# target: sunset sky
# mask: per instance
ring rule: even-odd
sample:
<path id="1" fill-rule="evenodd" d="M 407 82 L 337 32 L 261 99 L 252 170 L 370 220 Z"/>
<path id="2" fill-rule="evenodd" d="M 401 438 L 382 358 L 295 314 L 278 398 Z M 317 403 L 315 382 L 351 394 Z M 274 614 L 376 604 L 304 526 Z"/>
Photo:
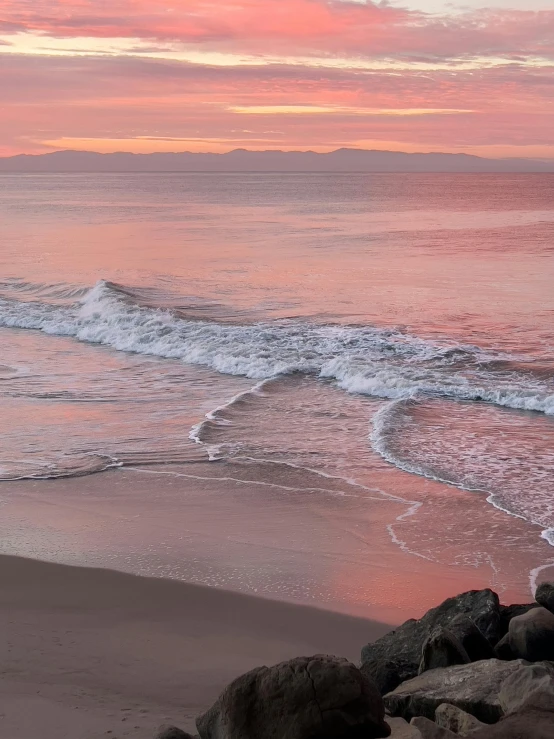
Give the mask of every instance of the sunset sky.
<path id="1" fill-rule="evenodd" d="M 394 0 L 378 3 L 356 0 L 0 0 L 0 155 L 70 149 L 108 151 L 226 151 L 234 148 L 331 150 L 342 146 L 413 151 L 460 151 L 488 156 L 525 156 L 554 158 L 554 0 L 465 0 L 463 5 L 441 0 Z"/>

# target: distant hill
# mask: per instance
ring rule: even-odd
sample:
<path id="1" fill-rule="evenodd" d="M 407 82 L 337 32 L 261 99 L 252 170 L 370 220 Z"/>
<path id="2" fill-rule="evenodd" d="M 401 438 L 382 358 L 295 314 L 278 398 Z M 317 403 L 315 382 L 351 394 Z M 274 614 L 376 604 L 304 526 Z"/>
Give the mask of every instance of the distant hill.
<path id="1" fill-rule="evenodd" d="M 554 160 L 513 159 L 489 159 L 463 154 L 435 153 L 407 153 L 391 151 L 347 149 L 343 148 L 329 153 L 303 152 L 290 152 L 277 150 L 261 151 L 251 151 L 239 149 L 223 154 L 191 152 L 138 154 L 124 153 L 99 154 L 94 152 L 60 151 L 39 155 L 22 155 L 0 158 L 0 173 L 129 172 L 352 172 L 554 172 Z"/>

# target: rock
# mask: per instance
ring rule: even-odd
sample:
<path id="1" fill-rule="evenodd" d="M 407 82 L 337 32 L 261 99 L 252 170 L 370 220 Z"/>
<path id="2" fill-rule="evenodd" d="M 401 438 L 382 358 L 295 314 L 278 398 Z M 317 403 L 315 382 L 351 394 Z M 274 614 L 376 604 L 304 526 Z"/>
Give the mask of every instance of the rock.
<path id="1" fill-rule="evenodd" d="M 512 660 L 517 658 L 510 646 L 509 634 L 506 634 L 498 643 L 495 647 L 494 651 L 496 658 L 503 660 Z"/>
<path id="2" fill-rule="evenodd" d="M 387 721 L 391 729 L 390 739 L 422 739 L 421 732 L 402 718 L 398 717 L 394 718 L 388 718 Z"/>
<path id="3" fill-rule="evenodd" d="M 382 695 L 392 691 L 408 678 L 413 677 L 412 664 L 399 661 L 377 659 L 364 663 L 360 668 L 361 672 L 369 678 L 374 681 Z"/>
<path id="4" fill-rule="evenodd" d="M 528 665 L 523 665 L 506 679 L 502 685 L 499 694 L 499 701 L 505 716 L 524 710 L 552 711 L 554 715 L 554 663 L 540 662 Z"/>
<path id="5" fill-rule="evenodd" d="M 537 589 L 535 595 L 535 599 L 539 605 L 554 613 L 554 582 L 541 583 Z"/>
<path id="6" fill-rule="evenodd" d="M 432 669 L 447 667 L 453 665 L 466 664 L 471 662 L 470 658 L 460 642 L 450 630 L 439 626 L 431 634 L 425 642 L 422 649 L 422 656 L 418 672 L 421 674 Z"/>
<path id="7" fill-rule="evenodd" d="M 531 610 L 522 615 L 512 618 L 509 627 L 509 644 L 512 651 L 517 657 L 531 661 L 554 660 L 554 614 L 542 606 Z"/>
<path id="8" fill-rule="evenodd" d="M 453 705 L 449 704 L 442 704 L 436 709 L 435 716 L 435 721 L 438 726 L 449 730 L 459 736 L 466 736 L 487 725 L 477 719 L 472 715 Z"/>
<path id="9" fill-rule="evenodd" d="M 456 734 L 446 729 L 439 726 L 434 722 L 427 718 L 419 716 L 420 717 L 415 717 L 411 720 L 410 725 L 419 731 L 422 739 L 456 739 Z"/>
<path id="10" fill-rule="evenodd" d="M 508 633 L 509 623 L 513 617 L 525 614 L 532 609 L 538 607 L 538 603 L 533 603 L 529 604 L 514 604 L 506 606 L 500 605 L 500 633 L 502 637 Z"/>
<path id="11" fill-rule="evenodd" d="M 499 700 L 499 693 L 503 682 L 524 663 L 520 660 L 506 662 L 495 659 L 491 659 L 463 665 L 431 670 L 404 683 L 384 697 L 385 706 L 393 716 L 399 716 L 409 719 L 415 716 L 423 716 L 432 719 L 438 706 L 444 703 L 452 704 L 471 714 L 485 723 L 494 723 L 502 716 L 502 709 Z"/>
<path id="12" fill-rule="evenodd" d="M 194 739 L 191 735 L 178 728 L 174 726 L 164 725 L 160 727 L 155 735 L 154 739 Z"/>
<path id="13" fill-rule="evenodd" d="M 238 678 L 227 687 L 213 706 L 196 721 L 201 739 L 313 739 L 362 737 L 368 739 L 390 736 L 390 728 L 385 721 L 383 700 L 376 686 L 353 665 L 346 660 L 328 656 L 318 656 L 293 659 L 270 668 L 260 667 Z"/>
<path id="14" fill-rule="evenodd" d="M 503 719 L 493 726 L 486 727 L 477 731 L 471 735 L 471 739 L 553 739 L 554 735 L 554 726 L 551 713 L 547 713 L 534 711 L 513 714 Z"/>
<path id="15" fill-rule="evenodd" d="M 494 650 L 489 641 L 484 635 L 471 618 L 464 614 L 460 614 L 452 620 L 448 626 L 448 630 L 458 639 L 472 662 L 493 658 L 494 656 Z"/>
<path id="16" fill-rule="evenodd" d="M 411 665 L 411 677 L 417 674 L 421 658 L 423 644 L 436 626 L 446 627 L 459 613 L 469 616 L 492 646 L 499 640 L 500 608 L 498 596 L 489 589 L 478 591 L 470 591 L 449 599 L 437 607 L 430 610 L 419 620 L 409 620 L 397 629 L 385 635 L 373 643 L 367 645 L 363 648 L 361 658 L 362 663 L 378 659 L 398 661 Z"/>

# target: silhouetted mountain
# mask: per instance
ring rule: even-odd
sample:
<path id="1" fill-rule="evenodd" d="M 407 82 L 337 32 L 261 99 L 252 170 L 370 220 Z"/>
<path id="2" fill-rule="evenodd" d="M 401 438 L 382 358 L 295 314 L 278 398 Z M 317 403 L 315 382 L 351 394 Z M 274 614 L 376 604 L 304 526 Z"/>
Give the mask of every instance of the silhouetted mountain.
<path id="1" fill-rule="evenodd" d="M 390 151 L 349 149 L 343 148 L 329 153 L 303 152 L 290 152 L 277 150 L 253 151 L 238 149 L 224 154 L 183 152 L 175 153 L 136 154 L 121 152 L 109 154 L 75 151 L 60 151 L 39 155 L 19 155 L 0 159 L 0 172 L 25 172 L 29 173 L 52 172 L 242 172 L 246 171 L 287 172 L 554 172 L 554 160 L 512 159 L 489 159 L 463 154 L 437 153 L 409 153 Z"/>

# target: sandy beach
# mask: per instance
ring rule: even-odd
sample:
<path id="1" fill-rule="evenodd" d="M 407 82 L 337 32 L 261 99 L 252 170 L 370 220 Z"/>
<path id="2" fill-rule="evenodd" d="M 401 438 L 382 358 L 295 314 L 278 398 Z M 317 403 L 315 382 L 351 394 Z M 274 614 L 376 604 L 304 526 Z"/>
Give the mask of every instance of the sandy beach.
<path id="1" fill-rule="evenodd" d="M 131 737 L 149 739 L 158 725 L 169 721 L 192 731 L 195 717 L 210 705 L 230 679 L 256 666 L 275 663 L 302 654 L 335 653 L 357 660 L 361 645 L 389 630 L 384 624 L 315 609 L 160 579 L 142 578 L 107 570 L 72 567 L 4 556 L 0 558 L 1 685 L 0 734 L 4 739 L 90 739 Z"/>

